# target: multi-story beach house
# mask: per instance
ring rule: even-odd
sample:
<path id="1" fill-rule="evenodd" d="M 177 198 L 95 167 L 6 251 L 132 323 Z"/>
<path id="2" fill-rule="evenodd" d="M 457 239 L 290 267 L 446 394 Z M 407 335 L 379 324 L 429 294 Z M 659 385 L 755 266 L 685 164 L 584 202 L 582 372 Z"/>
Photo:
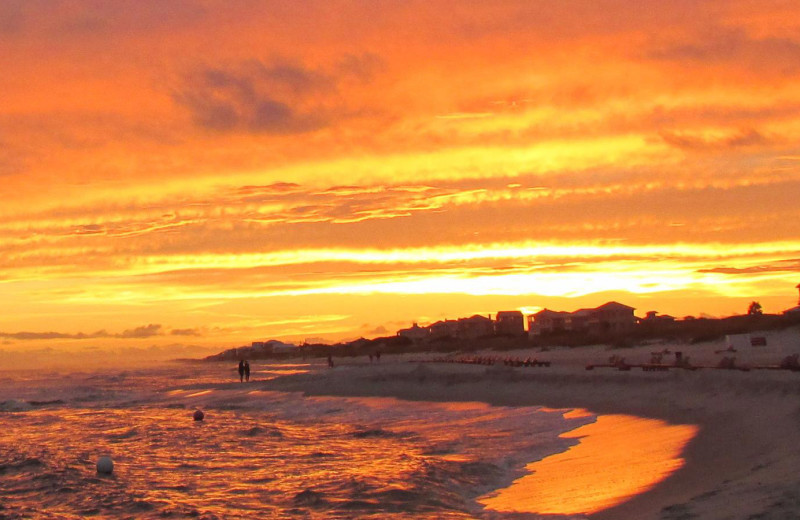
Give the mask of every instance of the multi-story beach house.
<path id="1" fill-rule="evenodd" d="M 533 336 L 561 332 L 580 332 L 619 333 L 627 332 L 635 327 L 637 320 L 633 313 L 635 309 L 617 302 L 609 302 L 596 308 L 580 309 L 571 313 L 546 309 L 529 316 L 529 334 Z"/>
<path id="2" fill-rule="evenodd" d="M 497 313 L 494 324 L 494 330 L 497 335 L 512 335 L 516 336 L 525 334 L 525 328 L 524 317 L 521 311 L 517 310 L 515 311 L 501 311 Z"/>
<path id="3" fill-rule="evenodd" d="M 416 343 L 417 342 L 424 341 L 430 337 L 430 329 L 427 327 L 420 327 L 416 322 L 409 328 L 401 329 L 397 332 L 397 336 L 404 337 Z"/>
<path id="4" fill-rule="evenodd" d="M 572 313 L 561 311 L 553 311 L 548 309 L 544 309 L 528 317 L 528 329 L 530 335 L 539 335 L 543 333 L 551 333 L 568 331 L 572 330 Z"/>
<path id="5" fill-rule="evenodd" d="M 595 328 L 600 332 L 621 333 L 628 332 L 634 328 L 636 324 L 636 318 L 633 313 L 635 309 L 626 305 L 613 301 L 596 308 L 589 322 L 590 328 Z"/>
<path id="6" fill-rule="evenodd" d="M 490 336 L 494 333 L 494 324 L 490 317 L 479 315 L 474 315 L 468 318 L 462 318 L 458 320 L 458 329 L 457 333 L 458 337 L 468 339 L 473 339 Z"/>
<path id="7" fill-rule="evenodd" d="M 442 320 L 434 323 L 429 327 L 430 331 L 430 335 L 432 339 L 451 338 L 457 337 L 459 328 L 458 321 L 454 320 Z"/>
<path id="8" fill-rule="evenodd" d="M 570 330 L 581 331 L 585 331 L 589 329 L 593 319 L 596 309 L 592 308 L 583 308 L 568 314 L 570 314 Z"/>
<path id="9" fill-rule="evenodd" d="M 252 353 L 257 354 L 281 353 L 292 352 L 296 350 L 296 345 L 282 342 L 278 340 L 271 339 L 266 341 L 253 341 L 251 344 Z"/>

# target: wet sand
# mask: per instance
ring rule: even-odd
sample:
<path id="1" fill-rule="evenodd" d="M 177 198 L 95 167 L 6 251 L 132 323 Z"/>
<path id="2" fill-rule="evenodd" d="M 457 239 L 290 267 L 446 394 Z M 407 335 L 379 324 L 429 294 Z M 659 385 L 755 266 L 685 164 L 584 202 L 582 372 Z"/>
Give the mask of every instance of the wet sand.
<path id="1" fill-rule="evenodd" d="M 585 370 L 587 364 L 605 362 L 610 355 L 623 355 L 629 363 L 647 362 L 653 350 L 683 351 L 696 364 L 713 365 L 730 352 L 719 352 L 725 346 L 721 342 L 698 345 L 661 345 L 611 351 L 602 346 L 499 354 L 551 360 L 551 367 L 506 367 L 434 362 L 434 356 L 384 356 L 380 365 L 345 358 L 321 378 L 297 375 L 261 384 L 276 390 L 301 391 L 311 395 L 388 396 L 414 400 L 477 401 L 510 406 L 535 405 L 572 409 L 587 409 L 597 414 L 625 415 L 658 420 L 674 425 L 695 425 L 698 431 L 682 452 L 683 465 L 663 481 L 624 502 L 591 514 L 592 519 L 626 520 L 665 519 L 773 519 L 800 518 L 800 422 L 800 373 L 774 370 L 671 370 L 663 372 L 621 371 L 609 368 Z M 738 365 L 776 363 L 784 355 L 800 351 L 800 335 L 796 328 L 768 335 L 768 347 L 736 352 Z"/>
<path id="2" fill-rule="evenodd" d="M 626 415 L 600 415 L 595 422 L 580 427 L 560 437 L 580 440 L 567 450 L 527 465 L 528 474 L 514 481 L 512 485 L 478 501 L 493 511 L 524 513 L 529 512 L 566 515 L 585 514 L 608 509 L 648 490 L 683 465 L 681 454 L 686 444 L 697 433 L 697 427 L 692 425 L 670 425 L 662 421 Z"/>

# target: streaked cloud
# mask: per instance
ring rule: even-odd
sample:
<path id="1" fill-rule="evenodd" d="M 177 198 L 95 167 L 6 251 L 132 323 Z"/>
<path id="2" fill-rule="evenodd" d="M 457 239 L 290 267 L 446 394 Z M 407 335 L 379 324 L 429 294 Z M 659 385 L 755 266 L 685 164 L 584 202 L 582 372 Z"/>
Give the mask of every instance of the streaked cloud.
<path id="1" fill-rule="evenodd" d="M 80 340 L 109 338 L 128 339 L 137 339 L 150 338 L 167 334 L 160 324 L 148 324 L 150 325 L 136 327 L 131 329 L 127 329 L 119 333 L 111 333 L 105 330 L 101 330 L 90 333 L 79 332 L 75 333 L 61 332 L 6 332 L 0 331 L 0 338 L 4 338 L 16 340 Z M 178 335 L 197 335 L 196 332 L 189 334 L 187 330 L 173 330 L 168 333 Z"/>
<path id="2" fill-rule="evenodd" d="M 5 2 L 0 5 L 0 38 L 3 42 L 0 120 L 0 282 L 10 303 L 0 304 L 0 329 L 51 343 L 197 340 L 219 344 L 266 335 L 346 337 L 369 334 L 420 318 L 496 311 L 495 307 L 595 304 L 611 296 L 675 314 L 731 313 L 758 296 L 769 312 L 793 304 L 800 244 L 800 94 L 797 88 L 800 14 L 787 2 L 625 2 L 618 0 L 463 2 L 193 1 L 87 2 Z M 172 324 L 130 327 L 129 322 Z"/>
<path id="3" fill-rule="evenodd" d="M 717 27 L 711 26 L 704 32 L 684 42 L 651 51 L 650 58 L 670 60 L 686 64 L 717 64 L 722 63 L 732 67 L 784 76 L 797 76 L 800 71 L 794 64 L 800 60 L 800 38 L 750 35 L 743 27 L 732 28 L 721 26 Z"/>

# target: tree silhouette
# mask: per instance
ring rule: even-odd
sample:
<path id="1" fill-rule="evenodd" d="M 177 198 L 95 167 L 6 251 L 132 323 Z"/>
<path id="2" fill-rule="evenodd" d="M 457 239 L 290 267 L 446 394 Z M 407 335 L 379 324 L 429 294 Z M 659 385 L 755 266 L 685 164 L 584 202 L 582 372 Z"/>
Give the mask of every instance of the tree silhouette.
<path id="1" fill-rule="evenodd" d="M 747 314 L 751 316 L 759 316 L 763 314 L 763 310 L 761 304 L 758 302 L 755 301 L 751 302 L 748 308 Z"/>

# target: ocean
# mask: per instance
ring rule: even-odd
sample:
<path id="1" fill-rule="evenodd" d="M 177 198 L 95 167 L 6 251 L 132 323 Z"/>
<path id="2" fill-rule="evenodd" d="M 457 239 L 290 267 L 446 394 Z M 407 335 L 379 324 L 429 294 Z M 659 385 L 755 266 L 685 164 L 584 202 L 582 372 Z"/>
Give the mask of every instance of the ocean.
<path id="1" fill-rule="evenodd" d="M 157 368 L 100 371 L 0 372 L 0 519 L 163 518 L 236 519 L 240 518 L 387 519 L 503 519 L 540 518 L 536 513 L 506 513 L 488 508 L 482 502 L 525 473 L 526 464 L 569 449 L 579 441 L 560 435 L 596 420 L 596 416 L 535 407 L 495 407 L 480 403 L 413 402 L 384 398 L 311 397 L 262 389 L 259 382 L 285 374 L 328 370 L 321 364 L 253 364 L 252 382 L 241 384 L 231 364 L 174 362 Z M 109 476 L 97 473 L 97 459 L 104 454 L 112 458 L 115 467 Z M 550 520 L 584 517 L 550 514 Z M 205 420 L 195 422 L 193 415 L 200 408 Z"/>

